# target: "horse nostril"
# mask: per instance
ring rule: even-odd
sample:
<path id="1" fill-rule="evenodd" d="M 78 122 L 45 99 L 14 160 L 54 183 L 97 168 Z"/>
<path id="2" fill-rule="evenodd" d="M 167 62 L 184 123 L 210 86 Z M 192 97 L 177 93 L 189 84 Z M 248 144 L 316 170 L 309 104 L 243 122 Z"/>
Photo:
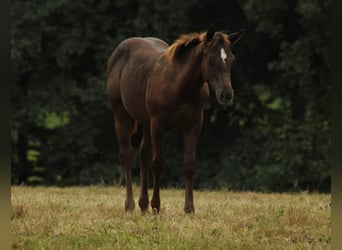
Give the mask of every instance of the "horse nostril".
<path id="1" fill-rule="evenodd" d="M 221 100 L 228 101 L 232 99 L 233 97 L 233 96 L 228 94 L 227 92 L 223 91 L 221 93 Z"/>

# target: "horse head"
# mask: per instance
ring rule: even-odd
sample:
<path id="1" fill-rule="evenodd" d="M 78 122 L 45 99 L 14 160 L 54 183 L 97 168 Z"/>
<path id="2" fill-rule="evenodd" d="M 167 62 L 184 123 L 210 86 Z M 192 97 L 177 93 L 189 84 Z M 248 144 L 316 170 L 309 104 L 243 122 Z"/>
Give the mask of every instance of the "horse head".
<path id="1" fill-rule="evenodd" d="M 234 61 L 234 56 L 231 50 L 231 46 L 237 43 L 240 39 L 244 33 L 244 29 L 234 33 L 216 32 L 215 26 L 211 26 L 206 33 L 206 37 L 204 43 L 202 64 L 201 67 L 202 74 L 204 81 L 208 83 L 215 93 L 216 98 L 218 102 L 221 106 L 225 108 L 233 104 L 234 95 L 234 91 L 232 87 L 231 80 L 231 68 Z"/>

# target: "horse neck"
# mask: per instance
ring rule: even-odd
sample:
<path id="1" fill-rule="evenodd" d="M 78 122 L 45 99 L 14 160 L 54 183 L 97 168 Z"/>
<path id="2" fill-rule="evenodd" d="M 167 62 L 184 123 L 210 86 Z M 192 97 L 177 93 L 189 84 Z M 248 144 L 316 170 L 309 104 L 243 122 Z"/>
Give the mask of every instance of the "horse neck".
<path id="1" fill-rule="evenodd" d="M 201 45 L 198 45 L 190 50 L 187 55 L 178 62 L 176 62 L 175 69 L 176 75 L 177 75 L 175 84 L 177 84 L 179 90 L 185 94 L 189 94 L 187 92 L 193 93 L 193 91 L 199 90 L 203 86 L 204 82 L 202 75 L 201 68 L 202 60 L 203 56 L 202 49 Z"/>

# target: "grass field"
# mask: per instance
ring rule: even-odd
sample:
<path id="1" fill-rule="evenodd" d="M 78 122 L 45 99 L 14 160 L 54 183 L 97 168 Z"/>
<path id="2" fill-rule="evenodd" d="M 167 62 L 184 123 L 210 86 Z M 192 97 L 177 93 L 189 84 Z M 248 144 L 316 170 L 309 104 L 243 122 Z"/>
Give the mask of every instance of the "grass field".
<path id="1" fill-rule="evenodd" d="M 123 188 L 113 187 L 74 187 L 70 188 L 42 187 L 29 187 L 15 186 L 11 188 L 12 212 L 12 249 L 19 249 L 329 249 L 331 244 L 331 217 L 330 195 L 301 193 L 297 194 L 265 194 L 248 192 L 212 191 L 195 191 L 196 214 L 184 214 L 183 210 L 184 198 L 184 191 L 175 189 L 165 189 L 161 191 L 161 211 L 160 215 L 155 215 L 150 211 L 142 216 L 136 203 L 136 211 L 132 214 L 125 214 L 124 209 L 124 203 L 125 193 Z M 134 193 L 137 202 L 139 191 L 135 186 Z"/>

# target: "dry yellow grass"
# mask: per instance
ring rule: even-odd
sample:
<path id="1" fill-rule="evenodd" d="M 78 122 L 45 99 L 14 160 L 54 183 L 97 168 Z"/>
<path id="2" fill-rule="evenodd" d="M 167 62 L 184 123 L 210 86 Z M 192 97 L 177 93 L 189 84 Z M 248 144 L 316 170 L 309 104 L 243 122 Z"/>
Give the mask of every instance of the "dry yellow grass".
<path id="1" fill-rule="evenodd" d="M 70 188 L 42 187 L 17 187 L 12 187 L 12 249 L 19 249 L 325 249 L 330 248 L 331 240 L 330 195 L 301 193 L 297 194 L 264 194 L 248 192 L 239 193 L 226 191 L 211 192 L 207 191 L 195 191 L 196 214 L 188 215 L 183 213 L 184 191 L 175 189 L 165 189 L 161 191 L 162 206 L 160 215 L 153 215 L 152 211 L 142 216 L 137 205 L 134 214 L 126 214 L 123 207 L 125 195 L 124 189 L 115 187 L 74 187 Z M 134 191 L 136 201 L 139 190 L 135 186 Z"/>

